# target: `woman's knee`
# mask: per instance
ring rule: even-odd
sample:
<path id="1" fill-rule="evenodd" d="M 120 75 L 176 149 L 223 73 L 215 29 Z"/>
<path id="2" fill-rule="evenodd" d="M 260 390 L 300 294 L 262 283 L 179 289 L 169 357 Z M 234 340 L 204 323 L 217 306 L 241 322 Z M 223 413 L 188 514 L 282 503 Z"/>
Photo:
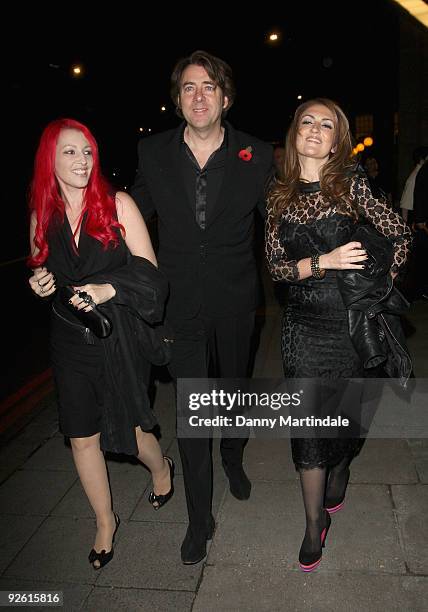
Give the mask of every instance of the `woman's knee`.
<path id="1" fill-rule="evenodd" d="M 152 438 L 153 436 L 154 435 L 150 432 L 146 432 L 142 430 L 140 426 L 137 426 L 135 429 L 136 436 L 137 440 L 144 441 L 145 441 Z"/>
<path id="2" fill-rule="evenodd" d="M 95 435 L 87 437 L 74 438 L 70 438 L 71 445 L 74 452 L 75 451 L 80 452 L 92 449 L 99 449 L 100 447 L 99 442 L 100 434 L 95 434 Z"/>

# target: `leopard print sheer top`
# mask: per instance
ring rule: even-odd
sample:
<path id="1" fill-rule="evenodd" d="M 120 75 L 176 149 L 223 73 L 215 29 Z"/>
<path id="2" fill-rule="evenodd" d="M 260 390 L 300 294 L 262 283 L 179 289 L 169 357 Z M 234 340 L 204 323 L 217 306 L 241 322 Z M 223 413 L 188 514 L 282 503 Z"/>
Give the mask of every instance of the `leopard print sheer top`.
<path id="1" fill-rule="evenodd" d="M 287 252 L 287 245 L 281 239 L 280 229 L 283 223 L 308 225 L 327 218 L 336 212 L 335 207 L 328 204 L 316 184 L 309 184 L 315 186 L 300 193 L 298 205 L 292 203 L 277 222 L 268 207 L 267 213 L 265 246 L 268 265 L 273 281 L 299 281 L 298 260 L 290 257 Z M 412 239 L 410 230 L 399 214 L 392 210 L 391 206 L 385 197 L 375 198 L 365 177 L 354 177 L 351 183 L 351 196 L 357 203 L 360 216 L 370 222 L 380 233 L 391 239 L 394 246 L 394 257 L 391 272 L 399 272 L 406 262 L 409 252 Z"/>

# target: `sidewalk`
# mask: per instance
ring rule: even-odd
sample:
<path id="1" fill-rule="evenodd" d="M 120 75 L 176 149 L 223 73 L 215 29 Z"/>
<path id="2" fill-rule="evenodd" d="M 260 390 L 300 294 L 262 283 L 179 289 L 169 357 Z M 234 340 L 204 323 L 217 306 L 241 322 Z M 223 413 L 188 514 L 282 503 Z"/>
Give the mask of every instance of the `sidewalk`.
<path id="1" fill-rule="evenodd" d="M 345 508 L 334 516 L 320 567 L 309 576 L 298 569 L 297 557 L 304 530 L 304 516 L 298 479 L 291 460 L 288 440 L 250 440 L 245 453 L 245 465 L 253 486 L 250 500 L 243 502 L 231 497 L 219 460 L 218 441 L 214 441 L 214 510 L 217 526 L 205 565 L 183 566 L 180 561 L 180 545 L 186 530 L 186 511 L 179 456 L 174 431 L 175 420 L 172 385 L 158 383 L 154 410 L 162 427 L 162 448 L 177 461 L 176 493 L 169 504 L 155 513 L 147 501 L 150 484 L 147 471 L 140 465 L 118 458 L 108 460 L 115 508 L 121 518 L 112 563 L 96 573 L 86 559 L 95 534 L 93 515 L 79 484 L 70 452 L 58 430 L 54 394 L 45 397 L 32 421 L 0 453 L 0 590 L 63 590 L 64 610 L 185 612 L 256 611 L 410 611 L 428 610 L 428 551 L 427 522 L 428 440 L 369 440 L 354 463 Z M 270 292 L 267 297 L 266 318 L 253 376 L 271 378 L 283 375 L 279 352 L 280 310 Z M 428 319 L 426 302 L 415 304 L 408 319 L 418 332 L 408 339 L 418 377 L 428 377 L 427 344 Z"/>

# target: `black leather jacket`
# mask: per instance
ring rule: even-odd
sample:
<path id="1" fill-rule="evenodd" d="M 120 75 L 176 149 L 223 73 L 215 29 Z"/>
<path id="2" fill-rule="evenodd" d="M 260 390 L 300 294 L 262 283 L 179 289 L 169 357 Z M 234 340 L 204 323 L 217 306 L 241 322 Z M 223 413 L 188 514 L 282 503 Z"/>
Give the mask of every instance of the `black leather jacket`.
<path id="1" fill-rule="evenodd" d="M 389 272 L 393 259 L 393 247 L 391 242 L 370 225 L 359 225 L 351 240 L 360 242 L 368 255 L 364 269 L 356 270 L 342 270 L 337 272 L 338 287 L 348 312 L 349 333 L 354 346 L 362 361 L 366 370 L 381 365 L 389 377 L 398 379 L 401 386 L 405 387 L 412 371 L 412 363 L 406 344 L 400 317 L 409 307 L 409 303 L 396 288 Z"/>

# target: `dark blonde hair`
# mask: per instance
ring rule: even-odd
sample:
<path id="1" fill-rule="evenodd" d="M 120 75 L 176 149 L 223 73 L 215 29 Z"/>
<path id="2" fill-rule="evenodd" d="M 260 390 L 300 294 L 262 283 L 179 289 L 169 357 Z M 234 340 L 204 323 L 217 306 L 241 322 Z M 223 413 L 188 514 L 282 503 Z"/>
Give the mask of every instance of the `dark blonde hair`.
<path id="1" fill-rule="evenodd" d="M 352 202 L 350 195 L 350 187 L 352 176 L 351 170 L 355 165 L 351 158 L 352 148 L 352 141 L 347 118 L 341 108 L 332 100 L 325 98 L 315 98 L 305 102 L 296 109 L 294 117 L 287 133 L 285 144 L 285 156 L 283 177 L 274 183 L 268 195 L 268 205 L 278 219 L 292 202 L 299 204 L 299 186 L 301 170 L 296 145 L 296 141 L 301 119 L 309 107 L 315 104 L 323 105 L 330 110 L 334 118 L 335 133 L 334 144 L 334 151 L 320 171 L 320 181 L 321 193 L 328 200 L 329 204 L 334 203 L 338 211 L 356 217 L 358 216 L 356 207 Z"/>

